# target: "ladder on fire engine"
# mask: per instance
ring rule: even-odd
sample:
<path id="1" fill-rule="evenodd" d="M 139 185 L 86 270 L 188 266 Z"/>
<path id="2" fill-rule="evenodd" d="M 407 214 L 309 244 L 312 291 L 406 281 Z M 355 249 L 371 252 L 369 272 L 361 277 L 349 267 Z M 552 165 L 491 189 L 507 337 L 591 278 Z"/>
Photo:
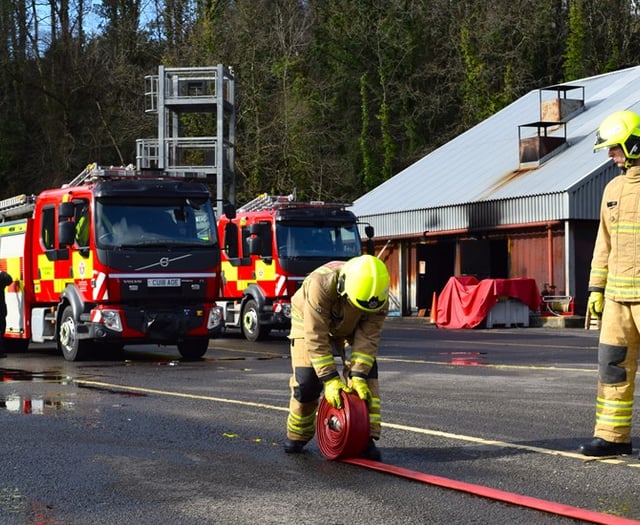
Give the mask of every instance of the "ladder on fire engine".
<path id="1" fill-rule="evenodd" d="M 4 221 L 5 219 L 21 217 L 29 214 L 33 211 L 35 204 L 35 196 L 23 194 L 17 196 L 5 199 L 0 201 L 0 220 Z"/>
<path id="2" fill-rule="evenodd" d="M 68 183 L 65 184 L 61 187 L 68 187 L 80 185 L 90 180 L 102 177 L 124 177 L 135 176 L 137 172 L 132 164 L 125 167 L 102 167 L 94 163 L 90 163 L 84 170 Z M 32 212 L 35 206 L 36 195 L 31 195 L 22 194 L 17 196 L 5 199 L 0 201 L 0 221 L 4 221 L 11 218 L 17 218 L 26 216 Z"/>
<path id="3" fill-rule="evenodd" d="M 237 209 L 238 212 L 246 212 L 259 211 L 280 208 L 292 208 L 297 207 L 302 208 L 317 207 L 339 209 L 344 209 L 352 205 L 351 203 L 345 203 L 318 201 L 312 201 L 306 202 L 296 201 L 295 190 L 294 193 L 287 195 L 271 195 L 265 192 Z"/>
<path id="4" fill-rule="evenodd" d="M 131 164 L 125 167 L 116 167 L 112 166 L 108 167 L 102 167 L 95 163 L 91 163 L 79 174 L 69 182 L 63 185 L 63 187 L 71 187 L 80 185 L 90 180 L 102 177 L 124 177 L 133 176 L 137 174 L 135 167 Z"/>
<path id="5" fill-rule="evenodd" d="M 295 196 L 292 194 L 285 196 L 271 195 L 267 193 L 263 193 L 236 210 L 241 212 L 258 211 L 272 208 L 279 204 L 294 202 Z"/>

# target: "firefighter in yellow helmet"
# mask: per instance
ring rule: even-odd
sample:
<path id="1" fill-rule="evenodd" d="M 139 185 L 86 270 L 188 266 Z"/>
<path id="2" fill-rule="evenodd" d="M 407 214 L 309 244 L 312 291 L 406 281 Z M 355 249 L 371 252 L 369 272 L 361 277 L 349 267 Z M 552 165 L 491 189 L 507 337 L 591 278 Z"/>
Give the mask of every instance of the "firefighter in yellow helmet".
<path id="1" fill-rule="evenodd" d="M 640 115 L 630 111 L 619 111 L 605 118 L 598 131 L 594 150 L 608 148 L 608 155 L 623 173 L 610 181 L 604 189 L 601 206 L 599 227 L 593 253 L 589 282 L 588 310 L 593 317 L 601 317 L 601 330 L 598 349 L 599 374 L 596 406 L 594 438 L 580 447 L 580 452 L 588 457 L 632 454 L 631 430 L 634 389 L 640 339 L 640 211 L 638 204 L 640 200 Z"/>
<path id="2" fill-rule="evenodd" d="M 292 298 L 292 327 L 289 335 L 293 373 L 290 380 L 291 396 L 284 450 L 288 453 L 299 453 L 314 435 L 316 414 L 320 395 L 323 391 L 327 402 L 339 409 L 341 405 L 341 390 L 356 392 L 360 398 L 366 401 L 369 409 L 370 441 L 362 456 L 379 461 L 380 453 L 373 440 L 379 439 L 381 422 L 377 363 L 376 358 L 384 321 L 388 311 L 389 275 L 386 267 L 381 260 L 371 255 L 361 255 L 346 262 L 336 261 L 325 264 L 309 274 Z M 341 377 L 335 358 L 339 354 L 344 368 Z"/>

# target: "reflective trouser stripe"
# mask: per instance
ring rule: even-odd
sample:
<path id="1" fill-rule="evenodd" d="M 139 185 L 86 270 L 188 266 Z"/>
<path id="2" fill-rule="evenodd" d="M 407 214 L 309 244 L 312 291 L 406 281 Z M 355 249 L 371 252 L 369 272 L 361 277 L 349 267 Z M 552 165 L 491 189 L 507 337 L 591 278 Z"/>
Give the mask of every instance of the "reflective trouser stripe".
<path id="1" fill-rule="evenodd" d="M 640 323 L 640 303 L 629 303 L 623 304 L 608 300 L 605 300 L 598 351 L 599 375 L 594 436 L 613 442 L 630 442 L 635 377 L 637 369 L 638 349 L 640 338 L 638 327 Z"/>
<path id="2" fill-rule="evenodd" d="M 315 410 L 310 414 L 303 416 L 295 414 L 291 408 L 287 420 L 287 436 L 291 439 L 309 439 L 314 435 L 315 429 L 315 421 L 316 417 Z M 299 412 L 303 411 L 301 408 Z"/>
<path id="3" fill-rule="evenodd" d="M 299 384 L 295 372 L 297 368 L 311 368 L 312 366 L 306 346 L 303 339 L 295 339 L 290 346 L 292 368 L 293 372 L 290 381 L 291 392 L 287 422 L 287 438 L 297 440 L 309 440 L 315 435 L 315 420 L 319 397 L 302 402 L 294 397 L 294 392 L 304 386 Z M 376 438 L 380 437 L 381 425 L 379 386 L 377 378 L 368 378 L 367 383 L 372 394 L 372 398 L 369 409 L 370 435 Z M 345 376 L 348 376 L 347 362 L 345 362 Z M 307 387 L 301 389 L 307 391 Z"/>
<path id="4" fill-rule="evenodd" d="M 603 425 L 609 425 L 615 427 L 630 427 L 632 422 L 632 415 L 633 401 L 607 401 L 599 397 L 598 397 L 596 405 L 596 421 Z"/>
<path id="5" fill-rule="evenodd" d="M 380 406 L 379 387 L 379 383 L 377 378 L 367 378 L 367 386 L 368 384 L 372 396 L 369 405 L 369 420 L 370 426 L 369 431 L 371 437 L 379 438 L 381 431 L 381 420 L 382 422 Z"/>
<path id="6" fill-rule="evenodd" d="M 370 433 L 373 437 L 379 437 L 381 423 L 380 402 L 380 398 L 376 396 L 373 396 L 370 402 L 369 409 Z M 375 381 L 377 386 L 377 380 L 371 380 L 373 381 L 368 382 L 371 390 L 371 383 Z M 377 426 L 377 436 L 374 436 L 375 431 Z"/>

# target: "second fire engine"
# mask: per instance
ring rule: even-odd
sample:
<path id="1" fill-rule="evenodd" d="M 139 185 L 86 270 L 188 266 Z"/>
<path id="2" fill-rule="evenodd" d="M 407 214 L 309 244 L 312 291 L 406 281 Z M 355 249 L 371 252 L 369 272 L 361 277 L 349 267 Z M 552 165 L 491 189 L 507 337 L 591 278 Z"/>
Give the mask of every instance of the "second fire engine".
<path id="1" fill-rule="evenodd" d="M 279 196 L 263 194 L 234 211 L 227 211 L 218 219 L 218 234 L 222 244 L 221 259 L 222 286 L 218 304 L 224 311 L 225 326 L 240 328 L 245 338 L 251 341 L 262 339 L 274 329 L 288 329 L 290 325 L 290 299 L 306 276 L 317 267 L 331 260 L 347 260 L 362 253 L 362 246 L 356 216 L 347 209 L 349 203 L 299 202 L 292 196 Z M 374 234 L 368 226 L 365 231 L 370 239 Z"/>

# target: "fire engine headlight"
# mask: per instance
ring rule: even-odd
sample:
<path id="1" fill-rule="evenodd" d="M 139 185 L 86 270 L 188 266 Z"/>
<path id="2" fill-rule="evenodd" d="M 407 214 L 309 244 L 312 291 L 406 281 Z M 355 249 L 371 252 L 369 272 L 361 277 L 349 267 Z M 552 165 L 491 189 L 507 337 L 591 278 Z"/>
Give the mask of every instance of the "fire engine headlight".
<path id="1" fill-rule="evenodd" d="M 217 328 L 221 326 L 222 321 L 223 317 L 222 314 L 222 307 L 215 306 L 210 310 L 209 315 L 207 322 L 207 329 L 212 330 Z"/>
<path id="2" fill-rule="evenodd" d="M 114 310 L 101 310 L 101 319 L 103 324 L 108 328 L 113 331 L 122 332 L 123 329 L 120 315 L 118 311 Z"/>
<path id="3" fill-rule="evenodd" d="M 279 306 L 279 312 L 287 318 L 291 318 L 291 304 L 289 303 L 280 303 Z"/>

